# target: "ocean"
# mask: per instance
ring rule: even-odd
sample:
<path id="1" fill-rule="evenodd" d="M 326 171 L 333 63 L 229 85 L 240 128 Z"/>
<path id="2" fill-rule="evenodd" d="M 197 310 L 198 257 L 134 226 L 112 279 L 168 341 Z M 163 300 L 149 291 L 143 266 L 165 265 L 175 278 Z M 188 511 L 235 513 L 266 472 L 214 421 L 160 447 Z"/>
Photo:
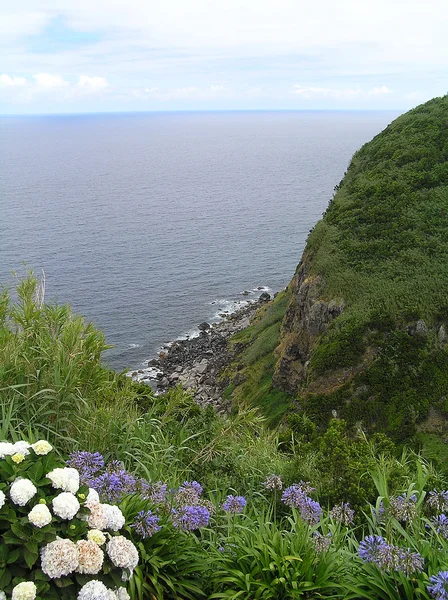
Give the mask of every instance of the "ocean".
<path id="1" fill-rule="evenodd" d="M 71 304 L 74 310 L 103 330 L 113 348 L 105 353 L 104 362 L 116 370 L 139 369 L 169 340 L 194 334 L 200 321 L 212 322 L 266 290 L 272 293 L 287 286 L 299 261 L 310 229 L 321 217 L 355 150 L 373 137 L 397 116 L 397 112 L 293 112 L 199 112 L 0 117 L 0 283 L 14 285 L 13 271 L 24 275 L 25 266 L 46 277 L 46 299 Z"/>

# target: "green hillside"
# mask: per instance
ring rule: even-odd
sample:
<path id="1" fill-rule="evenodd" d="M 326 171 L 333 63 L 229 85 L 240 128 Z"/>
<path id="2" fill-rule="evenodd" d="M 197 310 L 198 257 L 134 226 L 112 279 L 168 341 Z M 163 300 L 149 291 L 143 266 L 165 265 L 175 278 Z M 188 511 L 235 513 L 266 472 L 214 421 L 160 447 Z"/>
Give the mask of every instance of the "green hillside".
<path id="1" fill-rule="evenodd" d="M 273 386 L 268 393 L 274 400 L 271 406 L 264 396 L 257 401 L 269 416 L 277 416 L 287 401 L 276 402 L 272 391 L 277 387 L 297 399 L 294 410 L 305 413 L 318 425 L 324 426 L 335 411 L 352 426 L 360 425 L 365 429 L 386 431 L 398 441 L 409 438 L 420 429 L 439 434 L 445 432 L 445 417 L 448 413 L 448 102 L 447 96 L 433 100 L 402 115 L 356 153 L 324 216 L 311 232 L 301 263 L 288 289 L 291 299 L 278 340 L 277 350 L 264 358 L 266 364 L 277 363 Z M 242 386 L 239 396 L 245 398 Z"/>
<path id="2" fill-rule="evenodd" d="M 431 101 L 401 116 L 356 153 L 323 218 L 310 234 L 306 250 L 307 276 L 318 278 L 319 299 L 343 301 L 345 309 L 316 340 L 310 352 L 308 373 L 300 387 L 300 407 L 319 423 L 325 422 L 335 409 L 353 425 L 357 423 L 387 431 L 400 440 L 415 433 L 416 424 L 425 419 L 433 405 L 439 417 L 448 414 L 448 347 L 446 343 L 448 324 L 448 96 Z M 435 419 L 437 427 L 441 428 L 440 419 Z"/>

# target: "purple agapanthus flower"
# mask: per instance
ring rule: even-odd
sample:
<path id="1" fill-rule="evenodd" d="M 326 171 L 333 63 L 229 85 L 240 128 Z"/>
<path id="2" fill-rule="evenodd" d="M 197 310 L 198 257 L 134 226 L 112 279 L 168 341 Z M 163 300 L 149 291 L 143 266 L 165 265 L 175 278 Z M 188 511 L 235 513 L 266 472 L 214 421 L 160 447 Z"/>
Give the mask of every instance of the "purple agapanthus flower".
<path id="1" fill-rule="evenodd" d="M 427 586 L 427 589 L 430 595 L 436 600 L 448 600 L 448 571 L 441 571 L 436 575 L 430 577 L 430 585 Z"/>
<path id="2" fill-rule="evenodd" d="M 137 482 L 137 488 L 143 498 L 149 501 L 154 504 L 164 504 L 166 501 L 167 489 L 167 485 L 160 481 L 158 482 L 149 482 L 144 479 L 139 479 Z"/>
<path id="3" fill-rule="evenodd" d="M 388 545 L 386 541 L 382 536 L 374 535 L 370 535 L 360 542 L 358 553 L 360 557 L 363 562 L 371 562 L 378 563 L 379 555 L 381 549 Z"/>
<path id="4" fill-rule="evenodd" d="M 103 456 L 97 452 L 93 453 L 85 451 L 77 451 L 70 454 L 69 458 L 66 462 L 67 466 L 78 470 L 80 477 L 80 481 L 82 485 L 88 485 L 92 487 L 91 483 L 98 473 L 103 469 L 105 464 Z"/>
<path id="5" fill-rule="evenodd" d="M 390 499 L 389 510 L 389 514 L 393 517 L 402 522 L 409 522 L 416 518 L 417 514 L 417 509 L 416 504 L 417 500 L 417 496 L 414 494 L 408 498 L 404 495 L 400 495 L 396 497 L 392 496 Z"/>
<path id="6" fill-rule="evenodd" d="M 135 531 L 139 535 L 144 539 L 151 537 L 156 532 L 161 530 L 161 526 L 159 524 L 160 519 L 149 510 L 145 511 L 140 511 L 136 516 L 131 526 Z"/>
<path id="7" fill-rule="evenodd" d="M 443 512 L 448 511 L 448 491 L 445 490 L 441 491 L 434 490 L 428 493 L 427 504 L 433 509 L 438 512 Z"/>
<path id="8" fill-rule="evenodd" d="M 190 506 L 186 505 L 176 509 L 171 510 L 173 526 L 183 531 L 192 531 L 208 525 L 210 517 L 210 513 L 206 507 L 198 505 Z"/>
<path id="9" fill-rule="evenodd" d="M 246 499 L 242 496 L 238 496 L 228 495 L 225 501 L 223 502 L 222 507 L 225 512 L 234 514 L 241 513 L 244 509 L 247 503 Z"/>
<path id="10" fill-rule="evenodd" d="M 336 521 L 346 526 L 348 526 L 353 523 L 354 517 L 354 510 L 350 508 L 349 503 L 342 503 L 333 507 L 330 512 L 329 516 Z"/>
<path id="11" fill-rule="evenodd" d="M 100 496 L 110 502 L 117 502 L 126 494 L 134 493 L 136 488 L 136 478 L 124 469 L 122 468 L 117 471 L 108 471 L 100 475 L 91 481 L 91 487 L 97 490 Z"/>
<path id="12" fill-rule="evenodd" d="M 444 539 L 448 539 L 448 517 L 443 513 L 431 519 L 431 523 L 438 534 L 440 534 Z"/>
<path id="13" fill-rule="evenodd" d="M 389 544 L 383 537 L 375 535 L 369 535 L 360 544 L 358 553 L 363 562 L 372 562 L 385 571 L 392 571 L 401 572 L 408 576 L 423 570 L 424 562 L 422 557 L 419 553 L 410 551 L 411 549 L 405 549 Z"/>

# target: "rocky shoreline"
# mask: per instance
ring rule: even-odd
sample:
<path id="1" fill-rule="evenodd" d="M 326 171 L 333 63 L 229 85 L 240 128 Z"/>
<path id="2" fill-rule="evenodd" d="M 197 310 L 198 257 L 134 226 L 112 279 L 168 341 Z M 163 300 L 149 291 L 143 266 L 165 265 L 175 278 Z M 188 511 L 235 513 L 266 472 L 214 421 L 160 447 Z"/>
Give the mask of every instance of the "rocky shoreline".
<path id="1" fill-rule="evenodd" d="M 223 315 L 223 320 L 218 323 L 212 324 L 204 322 L 199 325 L 200 332 L 198 336 L 183 340 L 177 340 L 164 347 L 158 357 L 148 362 L 148 369 L 135 371 L 129 374 L 135 379 L 151 385 L 157 392 L 162 394 L 178 385 L 189 391 L 200 406 L 212 405 L 220 412 L 227 412 L 231 407 L 231 401 L 223 399 L 222 394 L 228 383 L 219 379 L 220 372 L 234 359 L 234 352 L 230 351 L 227 342 L 231 336 L 249 326 L 252 318 L 259 308 L 272 298 L 265 292 L 256 300 L 251 302 L 242 308 L 228 315 Z"/>

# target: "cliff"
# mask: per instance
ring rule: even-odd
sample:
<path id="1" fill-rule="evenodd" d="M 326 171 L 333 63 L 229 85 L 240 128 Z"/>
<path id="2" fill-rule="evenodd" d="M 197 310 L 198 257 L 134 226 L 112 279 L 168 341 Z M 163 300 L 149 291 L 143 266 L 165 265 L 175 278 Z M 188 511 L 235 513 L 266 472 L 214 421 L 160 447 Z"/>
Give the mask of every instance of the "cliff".
<path id="1" fill-rule="evenodd" d="M 277 389 L 292 396 L 292 410 L 307 414 L 317 425 L 324 426 L 335 412 L 354 426 L 385 431 L 398 440 L 406 439 L 421 429 L 444 434 L 448 412 L 448 179 L 448 100 L 447 96 L 429 101 L 401 116 L 355 154 L 322 219 L 311 232 L 301 261 L 287 291 L 289 299 L 273 355 L 270 391 Z M 251 370 L 246 366 L 243 377 L 251 378 Z M 244 351 L 255 341 L 252 337 Z"/>

